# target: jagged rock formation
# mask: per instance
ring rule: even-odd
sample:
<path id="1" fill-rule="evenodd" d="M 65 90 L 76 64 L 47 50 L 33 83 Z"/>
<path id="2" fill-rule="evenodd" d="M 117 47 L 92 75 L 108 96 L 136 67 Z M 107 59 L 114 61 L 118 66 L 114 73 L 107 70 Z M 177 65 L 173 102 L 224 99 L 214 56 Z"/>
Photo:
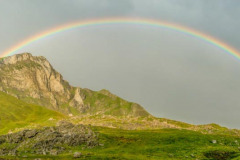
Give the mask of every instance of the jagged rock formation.
<path id="1" fill-rule="evenodd" d="M 84 110 L 84 106 L 83 102 L 80 91 L 81 92 L 80 88 L 76 88 L 69 85 L 58 72 L 54 70 L 50 63 L 45 58 L 40 56 L 38 57 L 33 56 L 29 53 L 25 53 L 21 54 L 10 56 L 0 60 L 0 90 L 16 97 L 25 101 L 32 103 L 38 104 L 53 109 L 58 110 L 64 113 L 70 113 L 74 110 L 81 112 Z"/>
<path id="2" fill-rule="evenodd" d="M 121 116 L 149 116 L 149 113 L 144 110 L 141 106 L 135 103 L 128 102 L 112 94 L 106 90 L 102 90 L 98 92 L 92 91 L 88 89 L 84 89 L 77 87 L 72 87 L 68 82 L 63 79 L 62 75 L 55 70 L 47 60 L 47 59 L 41 56 L 33 56 L 29 53 L 23 53 L 0 59 L 0 90 L 18 98 L 19 99 L 29 103 L 37 104 L 52 109 L 59 111 L 65 114 L 74 115 L 90 114 L 93 115 L 97 114 Z"/>
<path id="3" fill-rule="evenodd" d="M 71 147 L 77 146 L 81 145 L 90 148 L 98 146 L 98 135 L 90 129 L 92 128 L 82 125 L 74 125 L 71 123 L 65 121 L 61 121 L 54 127 L 47 127 L 40 129 L 29 130 L 25 130 L 15 133 L 0 136 L 0 156 L 4 156 L 8 155 L 15 156 L 19 154 L 17 153 L 23 151 L 26 153 L 42 155 L 46 155 L 48 154 L 53 155 L 57 155 L 65 150 L 65 152 Z"/>

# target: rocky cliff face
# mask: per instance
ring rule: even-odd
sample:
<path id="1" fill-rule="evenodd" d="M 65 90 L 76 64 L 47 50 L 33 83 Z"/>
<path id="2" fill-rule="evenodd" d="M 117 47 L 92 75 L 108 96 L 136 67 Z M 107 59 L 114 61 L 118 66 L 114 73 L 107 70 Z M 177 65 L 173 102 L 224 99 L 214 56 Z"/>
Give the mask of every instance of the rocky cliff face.
<path id="1" fill-rule="evenodd" d="M 29 53 L 23 53 L 4 58 L 5 59 L 0 59 L 0 90 L 18 98 L 19 99 L 29 103 L 33 103 L 36 104 L 71 115 L 79 115 L 84 114 L 97 115 L 95 114 L 122 116 L 148 116 L 149 114 L 139 105 L 124 100 L 112 94 L 108 91 L 104 90 L 97 92 L 77 87 L 72 87 L 68 82 L 63 79 L 62 75 L 58 73 L 44 57 L 40 56 L 33 56 Z"/>
<path id="2" fill-rule="evenodd" d="M 85 108 L 81 94 L 81 89 L 70 86 L 57 71 L 55 71 L 49 62 L 43 57 L 37 57 L 33 56 L 29 53 L 24 53 L 1 59 L 0 64 L 0 90 L 30 103 L 34 103 L 56 110 L 66 113 L 79 112 L 83 112 Z"/>

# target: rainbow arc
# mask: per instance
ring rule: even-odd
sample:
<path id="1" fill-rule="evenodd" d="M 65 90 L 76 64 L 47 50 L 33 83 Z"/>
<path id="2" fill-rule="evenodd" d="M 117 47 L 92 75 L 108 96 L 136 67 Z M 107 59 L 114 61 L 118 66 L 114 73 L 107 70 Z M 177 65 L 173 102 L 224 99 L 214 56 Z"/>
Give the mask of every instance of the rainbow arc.
<path id="1" fill-rule="evenodd" d="M 42 32 L 24 40 L 17 44 L 13 46 L 12 47 L 1 54 L 0 53 L 0 57 L 5 57 L 15 53 L 15 52 L 24 47 L 34 42 L 45 38 L 46 37 L 68 30 L 77 28 L 82 27 L 86 27 L 96 25 L 100 25 L 121 24 L 130 24 L 145 25 L 163 28 L 174 30 L 197 38 L 215 46 L 223 50 L 230 55 L 231 55 L 240 60 L 240 55 L 237 50 L 232 47 L 229 45 L 211 36 L 200 32 L 190 28 L 171 23 L 156 20 L 144 19 L 122 18 L 107 18 L 103 19 L 98 19 L 88 20 L 77 22 L 75 22 L 59 26 L 46 31 Z"/>

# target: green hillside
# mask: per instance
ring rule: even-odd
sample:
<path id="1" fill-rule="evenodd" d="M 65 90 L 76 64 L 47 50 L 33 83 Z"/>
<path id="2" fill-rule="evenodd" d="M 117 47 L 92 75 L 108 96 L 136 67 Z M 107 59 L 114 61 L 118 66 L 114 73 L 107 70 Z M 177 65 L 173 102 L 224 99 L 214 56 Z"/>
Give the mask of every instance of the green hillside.
<path id="1" fill-rule="evenodd" d="M 10 131 L 11 130 L 13 130 L 24 127 L 29 127 L 35 125 L 50 125 L 54 123 L 55 121 L 65 117 L 63 115 L 57 112 L 44 108 L 46 107 L 37 106 L 39 105 L 28 104 L 14 97 L 2 92 L 0 92 L 0 134 L 6 133 Z"/>
<path id="2" fill-rule="evenodd" d="M 104 89 L 99 91 L 93 91 L 89 89 L 81 89 L 82 93 L 85 97 L 84 102 L 84 104 L 91 107 L 86 112 L 92 115 L 104 115 L 119 116 L 123 116 L 142 117 L 151 116 L 144 108 L 137 104 L 132 102 L 129 102 L 113 94 L 107 90 Z"/>

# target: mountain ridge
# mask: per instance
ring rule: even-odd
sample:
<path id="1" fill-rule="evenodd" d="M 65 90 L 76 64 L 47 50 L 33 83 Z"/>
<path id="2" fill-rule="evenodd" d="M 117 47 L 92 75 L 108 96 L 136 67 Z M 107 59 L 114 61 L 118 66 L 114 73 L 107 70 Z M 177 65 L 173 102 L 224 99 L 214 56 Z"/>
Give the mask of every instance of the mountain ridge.
<path id="1" fill-rule="evenodd" d="M 0 60 L 0 90 L 18 98 L 28 103 L 31 103 L 47 107 L 47 108 L 55 110 L 65 114 L 72 115 L 89 114 L 93 115 L 98 114 L 104 114 L 108 115 L 112 114 L 116 116 L 151 116 L 143 107 L 138 104 L 124 100 L 117 96 L 104 89 L 100 91 L 94 91 L 87 89 L 76 87 L 71 86 L 68 82 L 64 80 L 62 75 L 54 69 L 45 57 L 39 56 L 34 56 L 30 53 L 23 53 L 7 57 Z"/>

